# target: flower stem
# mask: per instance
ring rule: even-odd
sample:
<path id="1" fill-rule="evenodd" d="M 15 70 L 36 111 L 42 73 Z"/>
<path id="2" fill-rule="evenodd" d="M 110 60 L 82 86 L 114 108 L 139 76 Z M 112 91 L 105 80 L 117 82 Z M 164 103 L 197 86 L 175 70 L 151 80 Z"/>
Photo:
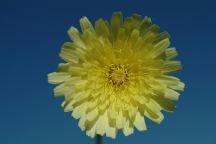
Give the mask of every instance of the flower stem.
<path id="1" fill-rule="evenodd" d="M 97 135 L 96 138 L 96 144 L 102 144 L 102 137 L 99 135 Z"/>

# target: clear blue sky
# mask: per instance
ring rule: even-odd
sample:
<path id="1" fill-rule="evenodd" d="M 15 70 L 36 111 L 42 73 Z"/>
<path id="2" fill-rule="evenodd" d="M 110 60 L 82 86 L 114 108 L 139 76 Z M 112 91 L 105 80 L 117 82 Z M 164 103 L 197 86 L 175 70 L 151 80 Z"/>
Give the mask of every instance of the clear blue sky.
<path id="1" fill-rule="evenodd" d="M 71 144 L 75 143 L 84 144 L 94 144 L 94 139 L 89 138 L 77 127 L 77 121 L 70 117 L 70 113 L 64 113 L 60 106 L 62 98 L 54 98 L 52 92 L 53 86 L 47 83 L 47 73 L 54 71 L 61 60 L 58 56 L 61 44 L 69 39 L 66 32 L 71 25 L 78 27 L 78 21 L 83 16 L 87 16 L 93 22 L 100 17 L 109 19 L 113 11 L 122 11 L 126 17 L 136 12 L 145 16 L 150 16 L 155 24 L 160 25 L 162 30 L 170 32 L 172 45 L 176 47 L 180 54 L 178 59 L 182 60 L 184 70 L 177 74 L 186 84 L 186 88 L 177 104 L 177 109 L 174 114 L 166 113 L 165 118 L 161 125 L 157 125 L 147 120 L 148 131 L 144 132 L 138 132 L 128 137 L 124 137 L 121 131 L 118 135 L 116 141 L 105 137 L 104 144 L 216 144 L 216 93 L 215 95 L 216 84 L 216 2 L 212 0 L 181 0 L 177 1 L 173 0 L 160 0 L 156 1 L 152 0 L 66 0 L 38 0 L 34 1 L 26 0 L 0 0 L 0 81 L 0 109 L 1 113 L 0 118 L 0 144 Z"/>

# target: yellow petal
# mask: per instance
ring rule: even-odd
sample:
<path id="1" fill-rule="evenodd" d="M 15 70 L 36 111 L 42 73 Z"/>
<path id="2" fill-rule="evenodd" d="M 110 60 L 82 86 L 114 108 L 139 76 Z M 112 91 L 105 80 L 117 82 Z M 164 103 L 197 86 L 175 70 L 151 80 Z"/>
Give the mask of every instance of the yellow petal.
<path id="1" fill-rule="evenodd" d="M 100 115 L 97 121 L 96 129 L 96 133 L 102 135 L 102 136 L 106 133 L 106 129 L 110 126 L 109 125 L 108 119 L 107 112 L 103 112 L 105 113 L 101 116 Z"/>
<path id="2" fill-rule="evenodd" d="M 87 17 L 82 17 L 80 20 L 80 24 L 82 31 L 83 32 L 87 30 L 89 30 L 94 31 L 93 27 L 91 23 L 88 19 Z"/>
<path id="3" fill-rule="evenodd" d="M 142 33 L 151 26 L 152 23 L 151 18 L 146 16 L 145 18 L 144 16 L 143 23 L 141 25 L 140 30 Z"/>
<path id="4" fill-rule="evenodd" d="M 62 96 L 72 92 L 73 90 L 73 88 L 65 85 L 66 84 L 62 83 L 60 84 L 54 88 L 54 95 L 57 96 Z"/>
<path id="5" fill-rule="evenodd" d="M 112 30 L 114 38 L 115 40 L 117 33 L 118 30 L 122 24 L 123 21 L 122 14 L 121 12 L 116 12 L 112 14 L 111 22 Z"/>
<path id="6" fill-rule="evenodd" d="M 70 64 L 68 63 L 60 63 L 58 66 L 58 70 L 56 71 L 61 72 L 68 72 L 68 70 L 70 66 Z"/>
<path id="7" fill-rule="evenodd" d="M 129 120 L 127 120 L 125 125 L 123 129 L 123 134 L 126 136 L 131 135 L 134 131 L 134 130 L 132 126 L 133 125 L 131 125 Z"/>
<path id="8" fill-rule="evenodd" d="M 159 97 L 155 96 L 153 97 L 152 98 L 162 107 L 160 108 L 164 108 L 162 109 L 169 112 L 173 112 L 175 110 L 176 106 L 175 105 L 171 100 Z"/>
<path id="9" fill-rule="evenodd" d="M 81 47 L 85 47 L 85 46 L 80 37 L 80 33 L 79 32 L 75 27 L 72 27 L 68 30 L 68 34 L 72 41 Z"/>
<path id="10" fill-rule="evenodd" d="M 96 125 L 94 125 L 91 129 L 86 131 L 86 133 L 89 137 L 93 138 L 94 136 L 95 138 L 96 132 L 95 128 L 96 130 Z"/>
<path id="11" fill-rule="evenodd" d="M 182 91 L 184 90 L 184 85 L 185 87 L 184 83 L 180 82 L 180 79 L 177 78 L 173 76 L 168 76 L 162 75 L 164 76 L 157 77 L 160 82 L 167 85 L 167 87 L 168 87 L 175 90 Z"/>
<path id="12" fill-rule="evenodd" d="M 61 50 L 60 57 L 67 62 L 79 63 L 78 62 L 79 59 L 76 55 L 76 54 L 73 44 L 69 43 L 65 43 L 62 48 Z"/>
<path id="13" fill-rule="evenodd" d="M 84 90 L 86 87 L 88 83 L 88 81 L 86 80 L 81 80 L 77 81 L 74 85 L 75 89 L 78 91 Z"/>
<path id="14" fill-rule="evenodd" d="M 158 113 L 153 112 L 153 111 L 146 107 L 145 110 L 145 116 L 152 120 L 153 121 L 159 124 L 160 122 L 161 124 L 161 122 L 164 118 L 163 114 L 160 112 L 156 112 Z"/>
<path id="15" fill-rule="evenodd" d="M 70 74 L 74 76 L 79 76 L 84 75 L 88 72 L 82 67 L 80 66 L 70 66 L 69 70 Z"/>
<path id="16" fill-rule="evenodd" d="M 172 73 L 181 69 L 182 69 L 181 64 L 181 62 L 179 61 L 167 61 L 165 64 L 164 68 L 163 69 L 163 73 L 165 74 Z"/>
<path id="17" fill-rule="evenodd" d="M 95 29 L 96 33 L 100 36 L 109 37 L 110 33 L 110 32 L 105 22 L 103 21 L 105 20 L 100 19 L 96 21 L 95 24 Z"/>
<path id="18" fill-rule="evenodd" d="M 146 126 L 144 119 L 144 118 L 138 111 L 135 118 L 135 119 L 133 123 L 136 128 L 140 131 L 143 131 L 147 129 Z"/>
<path id="19" fill-rule="evenodd" d="M 84 115 L 88 107 L 88 102 L 86 102 L 74 108 L 73 113 L 72 111 L 72 115 L 75 119 L 79 119 L 82 115 Z"/>
<path id="20" fill-rule="evenodd" d="M 128 40 L 129 44 L 135 45 L 133 44 L 136 43 L 139 37 L 140 33 L 140 31 L 136 29 L 134 29 L 131 34 Z"/>
<path id="21" fill-rule="evenodd" d="M 73 110 L 73 105 L 74 101 L 72 98 L 71 100 L 65 101 L 62 103 L 62 107 L 64 108 L 64 112 L 69 112 Z"/>
<path id="22" fill-rule="evenodd" d="M 118 115 L 116 119 L 116 125 L 118 129 L 119 129 L 123 128 L 126 122 L 126 119 L 123 115 L 121 110 L 118 114 Z"/>
<path id="23" fill-rule="evenodd" d="M 166 49 L 167 49 L 170 44 L 170 43 L 169 39 L 165 39 L 161 41 L 155 45 L 154 46 L 153 50 L 152 51 L 153 58 L 157 57 L 158 56 L 164 52 L 165 50 Z"/>
<path id="24" fill-rule="evenodd" d="M 153 42 L 153 44 L 156 44 L 161 41 L 165 39 L 170 39 L 170 36 L 168 32 L 162 32 L 158 34 L 157 34 Z"/>
<path id="25" fill-rule="evenodd" d="M 132 17 L 133 21 L 132 19 L 133 24 L 132 24 L 134 29 L 139 29 L 142 22 L 142 16 L 138 14 L 136 14 L 136 13 L 132 15 Z"/>
<path id="26" fill-rule="evenodd" d="M 173 89 L 175 90 L 182 91 L 183 91 L 185 86 L 185 84 L 181 82 L 179 82 L 178 85 L 172 86 L 169 87 Z"/>
<path id="27" fill-rule="evenodd" d="M 110 137 L 114 139 L 116 138 L 117 130 L 116 128 L 110 127 L 106 129 L 106 136 L 109 137 Z"/>
<path id="28" fill-rule="evenodd" d="M 177 101 L 179 98 L 180 93 L 179 95 L 179 93 L 171 89 L 167 89 L 165 92 L 165 93 L 164 97 L 168 99 Z"/>
<path id="29" fill-rule="evenodd" d="M 65 81 L 71 77 L 68 73 L 62 72 L 60 72 L 56 73 L 58 72 L 54 72 L 49 74 L 48 75 L 48 82 L 53 84 L 57 84 L 61 83 Z"/>
<path id="30" fill-rule="evenodd" d="M 80 119 L 78 124 L 79 128 L 83 131 L 86 129 L 85 126 L 85 122 L 87 119 L 86 114 L 85 114 L 83 115 L 82 115 Z"/>
<path id="31" fill-rule="evenodd" d="M 178 54 L 176 50 L 176 48 L 169 48 L 165 50 L 166 59 L 169 60 L 170 60 L 176 57 Z"/>
<path id="32" fill-rule="evenodd" d="M 98 116 L 99 112 L 97 108 L 95 108 L 95 109 L 87 113 L 87 120 L 92 121 L 93 120 Z"/>

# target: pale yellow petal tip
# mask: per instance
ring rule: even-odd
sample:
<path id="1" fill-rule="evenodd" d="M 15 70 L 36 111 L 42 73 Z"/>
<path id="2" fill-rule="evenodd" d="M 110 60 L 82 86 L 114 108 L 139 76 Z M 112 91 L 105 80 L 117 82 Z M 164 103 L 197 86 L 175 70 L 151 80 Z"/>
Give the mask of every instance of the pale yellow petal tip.
<path id="1" fill-rule="evenodd" d="M 60 72 L 52 72 L 54 73 L 49 73 L 48 76 L 48 82 L 52 84 L 58 84 L 63 82 L 70 78 L 70 75 L 68 73 Z"/>
<path id="2" fill-rule="evenodd" d="M 181 91 L 184 91 L 185 87 L 185 83 L 181 82 L 180 82 L 179 86 Z"/>
<path id="3" fill-rule="evenodd" d="M 67 31 L 69 36 L 70 36 L 72 40 L 77 37 L 78 37 L 79 33 L 79 32 L 75 27 L 71 26 L 68 31 Z"/>
<path id="4" fill-rule="evenodd" d="M 122 12 L 120 11 L 118 12 L 113 12 L 112 16 L 112 20 L 114 18 L 115 19 L 116 18 L 120 19 L 118 18 L 122 18 Z"/>
<path id="5" fill-rule="evenodd" d="M 54 89 L 54 96 L 64 96 L 64 101 L 61 106 L 65 112 L 71 112 L 72 117 L 79 120 L 78 125 L 82 131 L 85 131 L 88 136 L 93 138 L 97 135 L 106 136 L 115 139 L 119 130 L 122 130 L 124 135 L 128 136 L 134 133 L 134 129 L 141 131 L 148 130 L 144 119 L 146 117 L 156 123 L 160 124 L 164 118 L 163 111 L 172 112 L 175 110 L 176 106 L 173 101 L 178 101 L 180 96 L 180 92 L 184 90 L 185 84 L 175 77 L 169 75 L 182 69 L 182 63 L 175 59 L 178 54 L 176 48 L 170 46 L 170 36 L 168 32 L 160 32 L 160 27 L 152 23 L 151 17 L 143 17 L 137 13 L 124 19 L 121 12 L 113 12 L 110 22 L 102 19 L 98 19 L 93 26 L 87 17 L 82 17 L 80 20 L 81 31 L 74 27 L 72 27 L 68 30 L 68 34 L 72 41 L 64 43 L 59 54 L 64 63 L 59 64 L 57 72 L 54 72 L 47 75 L 49 83 L 58 85 Z"/>
<path id="6" fill-rule="evenodd" d="M 54 80 L 53 82 L 53 77 L 56 73 L 57 72 L 53 72 L 48 74 L 47 73 L 48 83 L 53 84 L 57 84 Z"/>
<path id="7" fill-rule="evenodd" d="M 158 119 L 156 123 L 160 124 L 164 119 L 164 115 L 162 114 Z"/>
<path id="8" fill-rule="evenodd" d="M 126 136 L 128 136 L 134 133 L 134 129 L 132 128 L 128 128 L 130 129 L 123 129 L 123 134 Z"/>
<path id="9" fill-rule="evenodd" d="M 91 23 L 87 17 L 85 16 L 83 16 L 80 20 L 80 25 L 83 33 L 84 32 L 87 30 L 91 30 L 94 31 L 94 29 Z"/>
<path id="10" fill-rule="evenodd" d="M 144 115 L 143 117 L 140 113 L 137 113 L 135 119 L 133 123 L 136 128 L 140 131 L 143 131 L 147 130 L 146 124 L 144 119 Z"/>
<path id="11" fill-rule="evenodd" d="M 151 24 L 152 22 L 151 18 L 149 16 L 145 16 L 143 21 L 147 23 Z"/>
<path id="12" fill-rule="evenodd" d="M 164 115 L 163 114 L 161 115 L 157 118 L 155 119 L 151 119 L 150 117 L 150 119 L 156 123 L 157 124 L 161 124 L 162 123 L 164 119 Z"/>

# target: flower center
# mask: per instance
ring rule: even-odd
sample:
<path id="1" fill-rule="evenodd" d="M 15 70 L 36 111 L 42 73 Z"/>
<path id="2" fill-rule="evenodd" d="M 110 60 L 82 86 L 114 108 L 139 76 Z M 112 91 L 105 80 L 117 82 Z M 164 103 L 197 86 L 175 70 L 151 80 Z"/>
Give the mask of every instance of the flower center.
<path id="1" fill-rule="evenodd" d="M 122 85 L 124 83 L 128 80 L 128 73 L 127 68 L 126 66 L 122 64 L 120 65 L 115 65 L 113 64 L 109 66 L 108 74 L 107 74 L 109 82 L 113 85 L 118 86 Z"/>

